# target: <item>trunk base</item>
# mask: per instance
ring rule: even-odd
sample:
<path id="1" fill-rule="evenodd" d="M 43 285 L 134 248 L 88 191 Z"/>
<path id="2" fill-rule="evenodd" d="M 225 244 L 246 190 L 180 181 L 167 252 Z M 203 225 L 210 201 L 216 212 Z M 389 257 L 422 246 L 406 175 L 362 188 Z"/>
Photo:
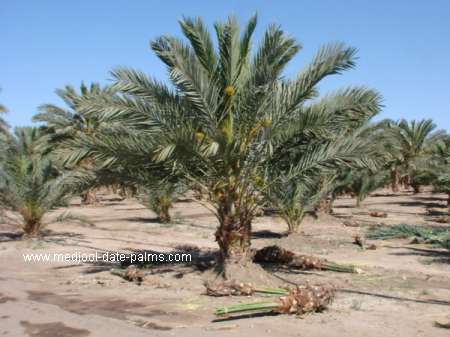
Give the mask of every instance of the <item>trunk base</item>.
<path id="1" fill-rule="evenodd" d="M 318 204 L 315 208 L 316 213 L 327 214 L 332 214 L 333 212 L 332 208 L 332 204 L 331 200 L 327 199 L 322 199 Z"/>
<path id="2" fill-rule="evenodd" d="M 27 238 L 31 238 L 40 236 L 41 229 L 42 225 L 40 222 L 26 222 L 22 228 L 23 232 L 23 237 Z"/>
<path id="3" fill-rule="evenodd" d="M 288 229 L 285 234 L 285 236 L 291 236 L 302 235 L 302 232 L 300 231 L 300 227 L 298 227 L 294 229 Z"/>
<path id="4" fill-rule="evenodd" d="M 158 216 L 158 220 L 161 224 L 162 223 L 166 224 L 171 222 L 171 218 L 170 214 L 164 212 L 160 212 Z"/>
<path id="5" fill-rule="evenodd" d="M 82 194 L 81 199 L 81 205 L 98 205 L 99 203 L 99 199 L 97 198 L 96 191 L 93 189 L 91 189 Z"/>
<path id="6" fill-rule="evenodd" d="M 234 280 L 238 282 L 249 283 L 256 285 L 271 286 L 277 286 L 283 284 L 279 279 L 270 274 L 258 264 L 254 263 L 250 260 L 244 262 L 242 261 L 226 261 L 223 263 L 218 263 L 215 268 L 206 272 L 204 276 L 206 281 L 212 284 L 218 283 L 222 283 L 227 280 Z"/>

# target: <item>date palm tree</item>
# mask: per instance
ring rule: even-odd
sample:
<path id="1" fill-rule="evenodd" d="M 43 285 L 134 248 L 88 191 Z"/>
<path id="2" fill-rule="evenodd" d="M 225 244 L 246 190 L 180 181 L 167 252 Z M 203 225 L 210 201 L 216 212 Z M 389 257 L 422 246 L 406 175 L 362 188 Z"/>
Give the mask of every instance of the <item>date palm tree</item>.
<path id="1" fill-rule="evenodd" d="M 101 121 L 96 114 L 85 115 L 78 107 L 83 102 L 94 97 L 99 98 L 105 96 L 112 95 L 113 91 L 108 87 L 102 87 L 97 83 L 92 83 L 89 87 L 82 83 L 78 92 L 71 86 L 56 90 L 56 94 L 65 102 L 68 108 L 62 108 L 52 104 L 46 104 L 39 107 L 40 112 L 33 117 L 33 120 L 37 122 L 45 122 L 43 129 L 47 135 L 47 140 L 43 143 L 52 148 L 54 153 L 61 154 L 61 151 L 55 151 L 54 146 L 58 147 L 63 142 L 69 139 L 75 139 L 81 135 L 88 137 L 93 140 Z M 87 204 L 95 203 L 97 199 L 95 193 L 95 189 L 88 187 L 82 194 L 82 203 Z M 85 157 L 82 162 L 78 162 L 71 168 L 85 169 L 94 171 L 95 162 L 91 158 Z M 65 161 L 64 154 L 60 160 Z"/>
<path id="2" fill-rule="evenodd" d="M 343 89 L 320 98 L 317 86 L 327 76 L 338 74 L 354 67 L 356 50 L 341 43 L 327 45 L 321 48 L 312 61 L 295 78 L 286 78 L 283 73 L 286 66 L 302 47 L 279 27 L 272 24 L 266 31 L 258 48 L 252 53 L 252 37 L 257 21 L 256 16 L 251 18 L 241 33 L 236 19 L 231 17 L 214 25 L 217 41 L 217 48 L 201 19 L 183 18 L 180 23 L 185 40 L 169 36 L 159 37 L 151 42 L 151 48 L 166 66 L 172 87 L 156 80 L 138 71 L 127 68 L 113 70 L 114 88 L 121 93 L 106 100 L 92 100 L 83 105 L 82 109 L 86 115 L 98 115 L 116 127 L 100 128 L 94 145 L 83 135 L 70 145 L 75 157 L 91 156 L 107 166 L 122 165 L 142 170 L 151 165 L 161 165 L 169 175 L 175 172 L 207 192 L 209 205 L 219 221 L 215 236 L 220 249 L 220 265 L 224 267 L 231 262 L 245 263 L 249 261 L 252 221 L 262 192 L 279 179 L 269 179 L 282 173 L 289 180 L 299 179 L 306 184 L 312 184 L 317 173 L 353 165 L 367 166 L 371 164 L 364 139 L 349 134 L 347 130 L 359 127 L 380 110 L 380 95 L 374 91 L 361 86 Z"/>
<path id="3" fill-rule="evenodd" d="M 432 146 L 432 152 L 417 164 L 416 173 L 419 177 L 413 176 L 413 183 L 424 181 L 424 184 L 431 184 L 433 187 L 435 192 L 445 193 L 447 196 L 447 204 L 450 208 L 450 135 L 446 134 L 447 135 L 442 135 L 441 139 Z"/>
<path id="4" fill-rule="evenodd" d="M 105 95 L 110 95 L 114 92 L 108 87 L 103 88 L 97 83 L 92 83 L 89 87 L 82 83 L 79 92 L 73 87 L 68 85 L 62 89 L 57 89 L 56 94 L 64 101 L 68 108 L 62 108 L 52 104 L 45 104 L 39 107 L 40 112 L 33 117 L 33 121 L 45 123 L 44 129 L 51 134 L 51 140 L 58 138 L 66 138 L 77 137 L 79 134 L 94 135 L 97 128 L 100 122 L 95 115 L 87 115 L 78 109 L 78 106 L 84 101 L 90 98 Z"/>
<path id="5" fill-rule="evenodd" d="M 416 121 L 414 120 L 409 122 L 403 119 L 392 123 L 385 129 L 392 137 L 391 149 L 390 150 L 396 158 L 392 162 L 392 184 L 394 191 L 398 190 L 398 184 L 402 175 L 406 185 L 411 186 L 412 182 L 412 175 L 416 168 L 415 163 L 423 161 L 424 157 L 429 155 L 435 142 L 441 139 L 444 135 L 444 131 L 435 131 L 436 126 L 431 119 Z M 418 192 L 418 185 L 414 185 L 415 192 Z"/>
<path id="6" fill-rule="evenodd" d="M 7 112 L 7 108 L 4 105 L 0 104 L 0 137 L 8 132 L 8 127 L 9 129 L 8 123 L 3 119 L 1 115 L 6 113 Z M 1 89 L 0 87 L 0 91 L 1 93 Z"/>
<path id="7" fill-rule="evenodd" d="M 335 177 L 335 175 L 329 175 L 321 176 L 317 175 L 312 181 L 312 184 L 306 184 L 301 179 L 287 180 L 283 179 L 283 175 L 279 177 L 276 184 L 270 184 L 265 193 L 267 199 L 278 211 L 281 217 L 287 225 L 287 235 L 297 233 L 303 220 L 308 212 L 315 213 L 315 208 L 324 197 L 332 190 Z"/>
<path id="8" fill-rule="evenodd" d="M 141 186 L 140 189 L 138 198 L 141 203 L 153 211 L 157 216 L 157 220 L 162 223 L 170 223 L 172 219 L 169 211 L 172 207 L 178 196 L 182 195 L 183 188 L 181 185 L 167 181 L 163 180 L 158 182 L 155 181 L 151 184 L 146 187 Z"/>
<path id="9" fill-rule="evenodd" d="M 9 139 L 6 150 L 7 154 L 0 163 L 0 208 L 12 212 L 19 217 L 19 223 L 25 235 L 38 235 L 43 225 L 43 217 L 51 209 L 63 205 L 69 196 L 71 188 L 69 187 L 70 175 L 66 174 L 60 174 L 51 161 L 40 152 L 38 144 L 41 134 L 38 128 L 17 128 L 14 134 Z"/>
<path id="10" fill-rule="evenodd" d="M 316 214 L 324 211 L 328 213 L 332 212 L 332 205 L 337 194 L 350 191 L 356 193 L 358 206 L 362 200 L 375 186 L 374 179 L 355 182 L 354 178 L 360 176 L 355 172 L 363 172 L 367 174 L 374 175 L 373 171 L 379 171 L 387 160 L 387 156 L 384 152 L 384 144 L 388 141 L 383 131 L 386 123 L 384 120 L 376 123 L 368 123 L 373 113 L 370 109 L 366 111 L 367 115 L 356 120 L 341 123 L 339 132 L 329 130 L 327 136 L 328 140 L 333 139 L 338 142 L 345 137 L 351 137 L 356 140 L 367 140 L 365 147 L 365 158 L 370 161 L 369 168 L 366 162 L 362 166 L 354 165 L 350 166 L 344 165 L 338 165 L 335 169 L 319 170 L 308 174 L 309 183 L 300 179 L 286 180 L 286 170 L 277 170 L 281 167 L 288 167 L 291 163 L 296 161 L 295 157 L 289 156 L 282 158 L 277 158 L 277 163 L 271 165 L 275 169 L 275 176 L 270 176 L 270 180 L 276 180 L 277 184 L 271 184 L 267 189 L 265 195 L 278 209 L 282 217 L 288 225 L 288 234 L 297 232 L 304 217 L 307 212 Z M 300 145 L 296 149 L 302 156 L 307 149 Z M 304 141 L 309 147 L 315 140 L 310 137 Z"/>

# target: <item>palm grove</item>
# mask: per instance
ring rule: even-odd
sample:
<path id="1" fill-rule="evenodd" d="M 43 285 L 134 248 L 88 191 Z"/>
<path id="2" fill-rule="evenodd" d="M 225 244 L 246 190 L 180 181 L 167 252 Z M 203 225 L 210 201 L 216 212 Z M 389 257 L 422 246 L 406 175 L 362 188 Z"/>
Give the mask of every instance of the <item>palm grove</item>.
<path id="1" fill-rule="evenodd" d="M 216 216 L 218 224 L 215 236 L 220 252 L 219 265 L 224 266 L 236 262 L 243 265 L 249 260 L 253 219 L 261 207 L 273 207 L 286 222 L 289 233 L 297 231 L 305 215 L 329 210 L 334 199 L 343 194 L 355 194 L 359 205 L 372 190 L 391 184 L 395 191 L 401 183 L 417 192 L 423 185 L 434 185 L 436 190 L 450 195 L 449 167 L 450 137 L 444 132 L 437 132 L 432 121 L 371 121 L 381 108 L 382 98 L 374 89 L 356 86 L 345 88 L 320 96 L 318 86 L 325 77 L 340 74 L 355 67 L 356 50 L 341 43 L 325 45 L 297 75 L 291 78 L 284 77 L 285 68 L 301 49 L 301 45 L 278 26 L 268 26 L 257 48 L 252 47 L 252 37 L 258 20 L 255 16 L 242 28 L 232 16 L 227 21 L 214 24 L 216 42 L 200 19 L 185 18 L 179 22 L 185 39 L 165 35 L 152 41 L 150 47 L 167 68 L 170 85 L 128 67 L 112 70 L 113 83 L 106 87 L 81 85 L 80 92 L 69 86 L 57 92 L 67 106 L 42 105 L 34 120 L 44 123 L 38 129 L 19 129 L 12 135 L 2 119 L 0 125 L 2 146 L 0 176 L 0 207 L 19 215 L 25 234 L 36 234 L 41 226 L 44 214 L 75 193 L 82 195 L 84 203 L 94 202 L 96 188 L 113 185 L 129 192 L 157 212 L 161 221 L 170 221 L 169 209 L 177 194 L 194 190 Z"/>

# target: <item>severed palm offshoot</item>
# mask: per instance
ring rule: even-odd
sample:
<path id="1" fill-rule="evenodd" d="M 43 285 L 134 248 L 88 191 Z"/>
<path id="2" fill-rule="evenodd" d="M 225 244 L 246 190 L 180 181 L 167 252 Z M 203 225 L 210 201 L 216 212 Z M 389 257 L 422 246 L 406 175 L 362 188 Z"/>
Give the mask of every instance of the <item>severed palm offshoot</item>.
<path id="1" fill-rule="evenodd" d="M 274 246 L 270 246 L 257 250 L 252 261 L 260 263 L 274 263 L 281 264 L 294 269 L 311 270 L 325 270 L 338 272 L 355 273 L 361 272 L 359 269 L 352 265 L 340 264 L 322 259 L 314 256 L 300 255 L 275 245 Z"/>
<path id="2" fill-rule="evenodd" d="M 316 285 L 314 286 L 308 285 L 303 288 L 298 287 L 290 290 L 286 290 L 286 294 L 273 301 L 266 301 L 242 304 L 225 307 L 216 308 L 215 315 L 222 316 L 235 313 L 239 313 L 243 314 L 248 313 L 257 313 L 272 312 L 288 314 L 295 314 L 300 315 L 308 313 L 323 311 L 333 301 L 335 294 L 335 288 L 329 285 Z"/>

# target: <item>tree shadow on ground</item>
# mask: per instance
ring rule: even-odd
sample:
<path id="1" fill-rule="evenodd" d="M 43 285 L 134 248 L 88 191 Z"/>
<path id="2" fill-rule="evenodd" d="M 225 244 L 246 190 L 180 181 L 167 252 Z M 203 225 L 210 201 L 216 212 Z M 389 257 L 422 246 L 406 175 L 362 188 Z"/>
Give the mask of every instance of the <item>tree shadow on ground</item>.
<path id="1" fill-rule="evenodd" d="M 446 202 L 447 200 L 447 198 L 446 197 L 442 197 L 433 195 L 428 196 L 430 197 L 416 196 L 412 196 L 413 199 L 425 201 L 435 201 Z"/>
<path id="2" fill-rule="evenodd" d="M 280 214 L 279 210 L 275 208 L 265 207 L 264 209 L 263 207 L 264 215 L 267 216 L 276 216 Z"/>
<path id="3" fill-rule="evenodd" d="M 187 198 L 179 198 L 175 201 L 178 203 L 193 203 L 197 201 L 195 199 Z"/>
<path id="4" fill-rule="evenodd" d="M 406 201 L 404 202 L 400 202 L 396 203 L 400 206 L 405 207 L 411 207 L 420 206 L 427 207 L 442 208 L 446 208 L 447 206 L 447 205 L 443 203 L 434 202 L 430 202 L 412 201 Z"/>
<path id="5" fill-rule="evenodd" d="M 151 217 L 127 217 L 126 221 L 133 222 L 140 222 L 149 223 L 162 224 L 164 223 L 160 221 L 158 217 L 153 216 Z"/>
<path id="6" fill-rule="evenodd" d="M 296 284 L 281 276 L 276 274 L 278 272 L 284 273 L 285 274 L 310 276 L 312 275 L 321 277 L 325 275 L 321 273 L 313 270 L 307 270 L 293 269 L 290 267 L 282 264 L 270 263 L 263 263 L 259 262 L 258 264 L 267 272 L 269 273 L 278 279 L 284 282 L 289 284 L 296 285 Z"/>
<path id="7" fill-rule="evenodd" d="M 113 201 L 107 200 L 109 201 L 102 201 L 97 204 L 92 206 L 109 206 L 124 205 L 123 200 L 121 201 Z M 92 205 L 90 205 L 81 205 L 81 207 L 88 207 Z"/>
<path id="8" fill-rule="evenodd" d="M 193 223 L 188 223 L 190 224 L 186 224 L 191 227 L 204 229 L 208 229 L 208 230 L 216 228 L 216 226 L 214 225 L 210 225 L 204 224 L 206 225 L 201 225 Z"/>
<path id="9" fill-rule="evenodd" d="M 386 206 L 386 204 L 397 205 L 403 207 L 421 207 L 419 206 L 428 207 L 438 207 L 436 208 L 446 207 L 446 200 L 438 198 L 437 199 L 425 198 L 421 199 L 419 198 L 416 200 L 390 200 L 389 202 L 383 201 L 381 202 L 366 200 L 361 205 L 367 208 L 373 206 L 381 205 Z M 333 208 L 352 208 L 352 205 L 334 205 Z"/>
<path id="10" fill-rule="evenodd" d="M 90 245 L 91 241 L 86 239 L 86 235 L 78 233 L 70 232 L 62 232 L 50 230 L 43 230 L 39 236 L 29 238 L 25 238 L 21 234 L 18 240 L 21 240 L 39 243 L 50 243 L 58 245 L 65 247 L 74 247 L 85 248 L 93 251 L 104 252 L 108 252 L 109 250 L 95 246 Z M 106 237 L 105 238 L 99 237 L 88 237 L 91 239 L 102 239 L 114 241 L 122 241 L 132 243 L 136 243 L 136 242 Z M 146 242 L 138 242 L 142 244 L 149 244 Z"/>
<path id="11" fill-rule="evenodd" d="M 450 264 L 450 250 L 444 251 L 446 250 L 431 249 L 411 247 L 400 247 L 409 251 L 407 252 L 393 252 L 389 255 L 402 256 L 406 256 L 413 255 L 423 257 L 430 257 L 430 263 L 437 263 Z M 390 248 L 400 248 L 396 247 L 384 246 Z"/>
<path id="12" fill-rule="evenodd" d="M 403 192 L 398 192 L 380 193 L 372 193 L 368 196 L 373 197 L 400 197 L 411 196 L 411 192 L 407 191 Z"/>
<path id="13" fill-rule="evenodd" d="M 144 207 L 134 207 L 124 208 L 120 208 L 120 211 L 136 211 L 147 210 L 147 208 L 143 206 Z"/>
<path id="14" fill-rule="evenodd" d="M 271 316 L 275 316 L 280 315 L 280 313 L 269 311 L 271 312 L 265 312 L 253 313 L 247 314 L 249 313 L 239 315 L 227 316 L 226 317 L 213 319 L 211 322 L 214 323 L 233 321 L 244 319 L 254 318 Z"/>
<path id="15" fill-rule="evenodd" d="M 61 243 L 67 241 L 67 239 L 81 239 L 85 237 L 84 235 L 76 233 L 70 232 L 58 232 L 46 229 L 48 230 L 42 230 L 38 236 L 33 236 L 29 237 L 25 236 L 22 232 L 17 231 L 11 232 L 0 232 L 0 242 L 19 241 L 21 240 L 26 241 L 32 241 L 32 240 L 44 242 L 48 242 Z M 87 240 L 83 242 L 88 242 Z"/>
<path id="16" fill-rule="evenodd" d="M 438 300 L 431 299 L 427 300 L 403 297 L 385 294 L 378 293 L 371 291 L 359 290 L 355 289 L 337 288 L 336 291 L 338 292 L 364 295 L 376 297 L 384 299 L 391 300 L 407 302 L 411 302 L 423 304 L 430 304 L 450 306 L 450 301 Z M 280 270 L 276 268 L 272 270 L 268 269 L 273 275 L 281 280 L 287 284 L 294 286 L 303 286 L 303 283 L 294 282 L 285 278 L 279 275 L 274 274 L 273 272 Z M 305 271 L 299 271 L 300 273 L 307 274 L 311 275 L 311 274 L 325 277 L 329 277 L 327 275 L 321 274 L 315 272 Z M 285 270 L 284 273 L 291 273 L 293 270 Z"/>
<path id="17" fill-rule="evenodd" d="M 258 231 L 253 231 L 252 234 L 252 239 L 268 239 L 272 238 L 275 239 L 279 239 L 287 236 L 287 233 L 281 233 L 273 232 L 269 230 L 260 230 Z"/>
<path id="18" fill-rule="evenodd" d="M 183 218 L 188 219 L 196 219 L 207 218 L 211 218 L 215 216 L 210 212 L 203 212 L 201 213 L 187 214 L 183 216 Z"/>
<path id="19" fill-rule="evenodd" d="M 111 270 L 112 268 L 125 269 L 131 265 L 135 265 L 147 273 L 152 274 L 175 273 L 175 278 L 181 278 L 186 274 L 199 271 L 205 271 L 214 267 L 217 255 L 217 250 L 203 249 L 203 250 L 196 247 L 184 246 L 177 246 L 169 251 L 145 250 L 134 249 L 129 253 L 122 253 L 124 257 L 119 260 L 109 261 L 103 261 L 87 262 L 88 268 L 82 272 L 88 274 L 96 273 Z M 114 256 L 117 252 L 109 252 Z"/>
<path id="20" fill-rule="evenodd" d="M 100 201 L 103 202 L 107 201 L 110 202 L 121 202 L 127 199 L 124 197 L 102 197 Z"/>
<path id="21" fill-rule="evenodd" d="M 348 209 L 352 208 L 356 208 L 355 205 L 333 205 L 333 208 L 337 208 L 338 209 L 343 208 Z"/>
<path id="22" fill-rule="evenodd" d="M 23 234 L 20 232 L 2 232 L 4 231 L 0 232 L 0 242 L 5 242 L 18 241 L 23 239 Z"/>
<path id="23" fill-rule="evenodd" d="M 438 300 L 434 300 L 432 299 L 428 300 L 424 300 L 412 298 L 408 298 L 396 296 L 377 293 L 350 289 L 337 289 L 338 292 L 347 293 L 358 294 L 363 295 L 372 296 L 385 299 L 406 302 L 411 302 L 423 304 L 432 304 L 439 305 L 450 306 L 450 301 Z"/>
<path id="24" fill-rule="evenodd" d="M 450 215 L 450 212 L 446 211 L 436 210 L 430 208 L 430 209 L 427 210 L 427 215 L 430 216 L 445 216 Z"/>
<path id="25" fill-rule="evenodd" d="M 339 213 L 335 213 L 335 211 L 332 215 L 337 218 L 340 219 L 348 219 L 352 218 L 352 215 L 351 214 Z"/>

